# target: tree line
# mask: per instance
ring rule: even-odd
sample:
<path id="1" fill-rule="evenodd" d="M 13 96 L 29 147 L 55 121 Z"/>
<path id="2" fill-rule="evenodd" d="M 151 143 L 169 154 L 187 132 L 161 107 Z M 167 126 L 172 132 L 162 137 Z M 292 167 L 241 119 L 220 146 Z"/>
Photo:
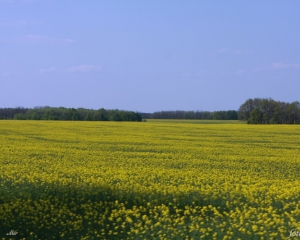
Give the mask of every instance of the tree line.
<path id="1" fill-rule="evenodd" d="M 14 108 L 0 108 L 0 119 L 30 120 L 74 120 L 81 121 L 142 121 L 142 117 L 141 114 L 132 111 L 116 110 L 106 110 L 102 108 L 98 110 L 79 108 L 78 109 L 70 108 L 59 107 L 59 108 L 44 106 L 46 107 L 24 108 L 20 107 Z"/>
<path id="2" fill-rule="evenodd" d="M 233 110 L 223 111 L 216 111 L 212 112 L 208 111 L 160 111 L 152 113 L 139 113 L 131 111 L 117 110 L 106 110 L 102 108 L 97 110 L 81 108 L 76 109 L 72 108 L 66 108 L 62 107 L 56 108 L 47 106 L 43 107 L 27 108 L 20 107 L 12 108 L 0 108 L 0 119 L 33 120 L 69 120 L 92 121 L 141 121 L 144 119 L 181 119 L 214 120 L 240 120 L 245 121 L 249 124 L 300 124 L 300 104 L 297 100 L 291 103 L 276 101 L 270 98 L 255 98 L 246 100 L 240 107 L 238 111 Z"/>
<path id="3" fill-rule="evenodd" d="M 106 110 L 102 108 L 98 110 L 96 110 L 81 108 L 76 109 L 72 108 L 67 108 L 61 107 L 57 108 L 46 106 L 45 107 L 25 108 L 21 107 L 11 108 L 0 108 L 0 119 L 30 120 L 59 120 L 104 121 L 142 121 L 142 119 L 189 119 L 202 120 L 238 120 L 238 112 L 234 110 L 208 112 L 210 111 L 160 111 L 152 113 L 138 113 L 130 111 L 116 110 Z"/>
<path id="4" fill-rule="evenodd" d="M 183 119 L 212 120 L 236 120 L 238 119 L 238 115 L 237 111 L 233 110 L 223 111 L 216 111 L 212 112 L 206 111 L 182 111 L 179 110 L 175 111 L 160 111 L 152 113 L 141 113 L 142 117 L 148 119 Z"/>
<path id="5" fill-rule="evenodd" d="M 239 120 L 247 121 L 248 124 L 300 124 L 300 104 L 297 100 L 291 103 L 276 101 L 270 98 L 269 99 L 265 98 L 255 98 L 253 99 L 249 99 L 244 102 L 240 107 L 238 112 L 238 116 Z"/>

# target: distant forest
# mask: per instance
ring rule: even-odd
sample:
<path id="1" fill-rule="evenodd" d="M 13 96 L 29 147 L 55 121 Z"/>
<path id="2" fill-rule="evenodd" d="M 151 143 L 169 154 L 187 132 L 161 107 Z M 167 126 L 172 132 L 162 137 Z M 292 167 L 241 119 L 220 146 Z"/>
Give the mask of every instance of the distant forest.
<path id="1" fill-rule="evenodd" d="M 178 111 L 162 111 L 151 113 L 141 113 L 142 117 L 146 119 L 183 119 L 212 120 L 238 120 L 238 112 L 234 110 L 222 111 L 216 111 L 212 112 L 206 111 L 182 111 L 176 110 Z"/>
<path id="2" fill-rule="evenodd" d="M 249 124 L 300 124 L 300 103 L 297 101 L 290 103 L 276 101 L 270 98 L 255 98 L 246 100 L 240 107 L 238 111 L 233 110 L 208 112 L 209 111 L 167 111 L 155 112 L 151 114 L 142 114 L 143 118 L 164 119 L 195 119 L 228 120 L 238 120 L 245 121 Z"/>
<path id="3" fill-rule="evenodd" d="M 300 103 L 297 101 L 291 103 L 287 103 L 265 98 L 255 98 L 246 100 L 240 107 L 238 111 L 233 110 L 223 111 L 216 111 L 212 112 L 206 111 L 162 111 L 151 113 L 140 113 L 131 111 L 117 110 L 106 110 L 102 108 L 98 110 L 79 108 L 78 109 L 61 107 L 57 108 L 45 106 L 47 107 L 24 108 L 22 107 L 12 108 L 0 108 L 0 119 L 31 120 L 62 120 L 97 121 L 142 121 L 145 119 L 185 119 L 208 120 L 238 120 L 245 121 L 249 124 L 300 124 Z"/>
<path id="4" fill-rule="evenodd" d="M 0 119 L 29 120 L 68 120 L 91 121 L 142 121 L 142 119 L 184 119 L 227 120 L 238 120 L 238 115 L 237 111 L 232 110 L 226 111 L 217 111 L 213 112 L 205 111 L 165 111 L 150 113 L 139 113 L 130 111 L 116 110 L 106 110 L 102 108 L 98 110 L 96 110 L 81 108 L 76 109 L 72 108 L 67 108 L 61 107 L 57 108 L 46 106 L 45 107 L 25 108 L 21 107 L 11 108 L 0 108 Z"/>
<path id="5" fill-rule="evenodd" d="M 57 108 L 51 107 L 45 106 L 47 107 L 36 107 L 32 109 L 19 107 L 17 108 L 0 108 L 0 119 L 30 120 L 62 120 L 85 121 L 142 121 L 142 116 L 138 113 L 130 111 L 116 110 L 106 110 L 102 108 L 98 110 L 79 108 L 78 109 L 61 107 Z"/>

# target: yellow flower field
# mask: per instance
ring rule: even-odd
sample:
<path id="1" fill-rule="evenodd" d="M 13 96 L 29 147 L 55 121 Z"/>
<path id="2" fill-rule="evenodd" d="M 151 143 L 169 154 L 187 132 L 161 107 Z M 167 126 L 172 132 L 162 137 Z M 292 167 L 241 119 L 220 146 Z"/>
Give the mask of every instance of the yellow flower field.
<path id="1" fill-rule="evenodd" d="M 205 123 L 194 121 L 103 122 L 16 121 L 0 121 L 0 164 L 1 168 L 0 195 L 0 239 L 71 239 L 275 239 L 294 238 L 300 229 L 300 126 L 290 125 L 250 125 L 227 122 L 227 124 Z M 12 231 L 18 232 L 14 235 L 6 235 Z"/>

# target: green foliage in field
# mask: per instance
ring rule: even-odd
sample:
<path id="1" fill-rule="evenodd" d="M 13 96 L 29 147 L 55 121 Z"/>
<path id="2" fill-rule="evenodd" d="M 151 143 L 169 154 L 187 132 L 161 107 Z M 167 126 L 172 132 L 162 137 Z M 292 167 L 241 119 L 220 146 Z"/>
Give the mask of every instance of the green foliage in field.
<path id="1" fill-rule="evenodd" d="M 253 99 L 249 99 L 242 104 L 239 109 L 238 114 L 238 119 L 247 121 L 247 123 L 252 124 L 300 124 L 300 104 L 297 100 L 291 103 L 276 101 L 270 98 L 268 99 L 255 98 Z"/>
<path id="2" fill-rule="evenodd" d="M 35 107 L 34 109 L 20 108 L 22 107 L 14 108 L 0 108 L 0 119 L 4 119 L 27 120 L 53 120 L 92 121 L 142 121 L 142 116 L 138 113 L 131 111 L 117 110 L 106 110 L 102 108 L 97 110 L 81 108 L 76 109 L 72 108 L 68 108 L 60 107 L 59 108 L 51 107 L 45 106 L 47 107 Z"/>
<path id="3" fill-rule="evenodd" d="M 259 126 L 240 124 L 197 124 L 188 122 L 148 121 L 143 123 L 113 122 L 1 121 L 0 130 L 0 143 L 1 147 L 0 160 L 1 167 L 0 190 L 0 238 L 5 239 L 11 230 L 18 231 L 17 238 L 37 239 L 280 239 L 289 237 L 291 229 L 300 229 L 300 184 L 299 180 L 300 162 L 300 126 L 273 125 Z"/>

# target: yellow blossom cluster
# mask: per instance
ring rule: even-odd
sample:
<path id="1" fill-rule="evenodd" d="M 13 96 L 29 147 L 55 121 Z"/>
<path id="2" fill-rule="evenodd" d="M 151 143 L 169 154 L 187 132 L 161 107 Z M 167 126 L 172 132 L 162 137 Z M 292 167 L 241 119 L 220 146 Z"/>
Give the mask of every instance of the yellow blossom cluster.
<path id="1" fill-rule="evenodd" d="M 1 168 L 0 185 L 0 239 L 15 239 L 7 233 L 16 232 L 18 239 L 281 239 L 289 237 L 291 231 L 300 231 L 300 183 L 299 179 L 300 165 L 300 127 L 293 125 L 249 125 L 230 122 L 219 124 L 197 121 L 149 121 L 140 123 L 132 122 L 0 121 L 0 164 Z"/>

